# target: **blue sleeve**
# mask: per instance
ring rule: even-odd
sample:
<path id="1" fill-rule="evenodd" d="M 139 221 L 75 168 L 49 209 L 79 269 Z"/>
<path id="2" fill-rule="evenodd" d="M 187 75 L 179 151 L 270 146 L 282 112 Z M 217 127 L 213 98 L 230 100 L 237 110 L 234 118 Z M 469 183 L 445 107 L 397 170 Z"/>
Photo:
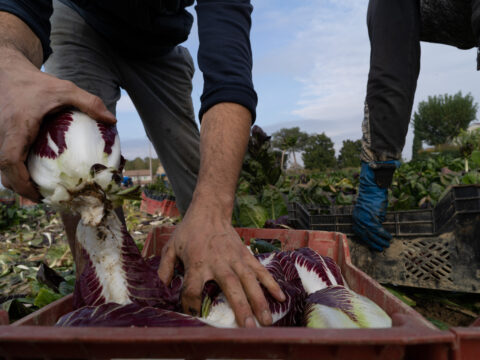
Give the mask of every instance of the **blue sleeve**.
<path id="1" fill-rule="evenodd" d="M 251 26 L 251 13 L 253 8 L 249 0 L 197 0 L 196 13 L 197 11 L 199 40 L 198 63 L 204 77 L 204 87 L 201 99 L 201 108 L 199 114 L 200 121 L 203 115 L 210 107 L 222 102 L 233 102 L 244 106 L 251 111 L 253 122 L 256 116 L 257 96 L 253 86 L 252 77 L 252 54 L 249 35 Z"/>
<path id="2" fill-rule="evenodd" d="M 26 23 L 37 36 L 41 42 L 43 50 L 43 54 L 44 62 L 52 52 L 50 46 L 50 32 L 51 28 L 49 19 L 53 11 L 52 6 L 52 0 L 0 0 L 0 11 L 8 12 L 16 16 Z"/>

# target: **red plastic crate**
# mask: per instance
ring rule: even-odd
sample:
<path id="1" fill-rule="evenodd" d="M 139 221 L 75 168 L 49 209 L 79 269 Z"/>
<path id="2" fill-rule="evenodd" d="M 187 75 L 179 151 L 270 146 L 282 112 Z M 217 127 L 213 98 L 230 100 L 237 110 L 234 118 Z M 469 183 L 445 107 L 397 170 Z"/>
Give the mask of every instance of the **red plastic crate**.
<path id="1" fill-rule="evenodd" d="M 453 359 L 456 360 L 476 360 L 480 359 L 480 317 L 470 327 L 457 327 L 450 330 L 456 335 L 456 344 Z"/>
<path id="2" fill-rule="evenodd" d="M 176 201 L 166 199 L 161 201 L 156 200 L 148 197 L 142 192 L 142 199 L 140 209 L 142 211 L 152 215 L 157 215 L 157 214 L 168 217 L 177 217 L 181 215 L 176 205 Z"/>
<path id="3" fill-rule="evenodd" d="M 353 290 L 370 298 L 382 307 L 392 317 L 394 326 L 389 329 L 324 329 L 290 328 L 226 329 L 208 328 L 56 328 L 51 326 L 57 318 L 71 309 L 71 296 L 59 300 L 10 326 L 0 326 L 0 355 L 9 358 L 67 358 L 71 357 L 82 358 L 185 358 L 190 359 L 223 358 L 257 359 L 268 358 L 293 359 L 370 359 L 451 359 L 455 338 L 453 332 L 436 330 L 417 313 L 389 293 L 376 282 L 351 264 L 346 238 L 343 234 L 313 231 L 258 229 L 237 229 L 247 243 L 252 238 L 273 238 L 281 240 L 285 250 L 308 246 L 321 254 L 330 256 L 337 261 L 348 284 Z M 147 239 L 143 254 L 148 256 L 160 253 L 162 247 L 173 231 L 174 227 L 155 228 Z"/>

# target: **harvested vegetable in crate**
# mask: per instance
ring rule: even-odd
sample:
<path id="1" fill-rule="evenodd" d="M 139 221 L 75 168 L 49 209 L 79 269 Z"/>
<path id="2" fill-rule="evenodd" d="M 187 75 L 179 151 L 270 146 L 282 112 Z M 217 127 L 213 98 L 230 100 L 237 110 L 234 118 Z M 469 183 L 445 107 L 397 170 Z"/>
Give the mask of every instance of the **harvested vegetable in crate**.
<path id="1" fill-rule="evenodd" d="M 107 127 L 78 112 L 66 112 L 45 121 L 28 161 L 31 174 L 46 202 L 58 208 L 69 209 L 81 215 L 76 235 L 86 261 L 86 265 L 75 287 L 74 300 L 75 311 L 63 316 L 58 322 L 58 326 L 202 326 L 236 327 L 235 316 L 226 298 L 215 283 L 208 283 L 205 289 L 201 318 L 180 314 L 180 294 L 183 281 L 181 268 L 169 286 L 163 284 L 157 276 L 158 261 L 154 259 L 148 261 L 143 258 L 126 228 L 113 210 L 129 194 L 121 191 L 120 182 L 121 161 L 119 140 L 114 127 Z M 298 250 L 257 254 L 257 258 L 269 271 L 287 296 L 286 302 L 278 302 L 264 290 L 276 326 L 349 327 L 391 327 L 391 320 L 376 304 L 348 289 L 339 268 L 331 258 L 321 256 L 307 247 Z M 333 314 L 342 314 L 339 321 Z"/>

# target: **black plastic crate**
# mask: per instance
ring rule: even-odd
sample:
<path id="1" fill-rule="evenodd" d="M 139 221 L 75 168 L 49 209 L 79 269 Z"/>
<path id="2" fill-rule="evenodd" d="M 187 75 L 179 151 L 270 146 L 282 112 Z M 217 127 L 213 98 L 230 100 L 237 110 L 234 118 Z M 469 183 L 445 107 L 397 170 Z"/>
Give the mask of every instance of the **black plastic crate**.
<path id="1" fill-rule="evenodd" d="M 291 203 L 289 206 L 289 220 L 294 224 L 302 225 L 304 229 L 341 232 L 351 237 L 354 236 L 352 228 L 352 218 L 353 206 L 316 207 L 309 205 L 304 205 L 297 203 Z M 435 223 L 432 209 L 418 210 L 388 212 L 386 216 L 386 220 L 383 224 L 386 230 L 396 237 L 432 236 L 435 232 Z"/>
<path id="2" fill-rule="evenodd" d="M 297 224 L 309 229 L 344 232 L 349 236 L 350 252 L 355 265 L 380 282 L 399 285 L 460 292 L 480 293 L 480 185 L 452 186 L 440 200 L 434 209 L 388 212 L 384 226 L 394 237 L 389 248 L 382 252 L 377 252 L 369 249 L 354 237 L 351 227 L 351 215 L 344 214 L 352 208 L 324 208 L 291 204 L 291 215 L 301 219 Z"/>
<path id="3" fill-rule="evenodd" d="M 437 231 L 439 232 L 448 231 L 454 228 L 455 225 L 453 221 L 458 214 L 475 214 L 480 212 L 480 185 L 457 185 L 449 188 L 443 197 L 439 201 L 436 206 L 434 211 L 436 223 L 439 225 Z"/>
<path id="4" fill-rule="evenodd" d="M 353 263 L 358 267 L 381 283 L 450 291 L 457 291 L 471 293 L 480 293 L 480 212 L 464 214 L 456 214 L 452 222 L 454 228 L 449 231 L 438 234 L 432 237 L 394 238 L 389 248 L 382 252 L 373 251 L 354 239 L 348 239 Z"/>

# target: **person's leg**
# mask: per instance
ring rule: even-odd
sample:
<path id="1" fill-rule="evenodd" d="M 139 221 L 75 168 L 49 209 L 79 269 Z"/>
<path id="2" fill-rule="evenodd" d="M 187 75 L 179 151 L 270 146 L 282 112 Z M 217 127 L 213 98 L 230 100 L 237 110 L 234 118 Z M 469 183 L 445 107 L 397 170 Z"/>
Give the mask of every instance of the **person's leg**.
<path id="1" fill-rule="evenodd" d="M 120 90 L 111 60 L 109 45 L 101 38 L 95 32 L 91 27 L 87 25 L 81 16 L 72 9 L 57 0 L 53 0 L 54 11 L 50 20 L 52 28 L 51 33 L 51 45 L 53 52 L 45 64 L 45 70 L 58 78 L 71 81 L 81 88 L 101 98 L 109 110 L 114 114 L 116 103 L 120 97 Z"/>
<path id="2" fill-rule="evenodd" d="M 45 71 L 59 78 L 71 81 L 81 88 L 101 98 L 109 110 L 115 114 L 115 105 L 120 96 L 119 86 L 108 60 L 108 56 L 105 52 L 109 45 L 103 42 L 75 11 L 58 1 L 53 0 L 54 11 L 50 20 L 52 25 L 51 42 L 53 53 L 45 64 Z M 68 241 L 77 266 L 77 276 L 81 274 L 83 263 L 79 247 L 75 240 L 75 235 L 79 217 L 70 213 L 64 212 L 61 215 Z"/>
<path id="3" fill-rule="evenodd" d="M 370 0 L 367 18 L 371 49 L 370 70 L 368 80 L 365 107 L 365 116 L 363 124 L 363 141 L 362 160 L 366 162 L 394 160 L 400 159 L 404 145 L 411 114 L 420 66 L 420 32 L 421 26 L 419 8 L 419 0 Z"/>
<path id="4" fill-rule="evenodd" d="M 190 203 L 195 186 L 198 173 L 200 160 L 199 151 L 199 133 L 195 118 L 191 97 L 194 66 L 191 57 L 186 48 L 178 46 L 168 54 L 154 59 L 144 60 L 119 60 L 118 67 L 121 78 L 121 86 L 126 89 L 134 104 L 143 122 L 148 137 L 152 143 L 166 172 L 175 193 L 178 207 L 182 215 L 186 211 Z"/>

